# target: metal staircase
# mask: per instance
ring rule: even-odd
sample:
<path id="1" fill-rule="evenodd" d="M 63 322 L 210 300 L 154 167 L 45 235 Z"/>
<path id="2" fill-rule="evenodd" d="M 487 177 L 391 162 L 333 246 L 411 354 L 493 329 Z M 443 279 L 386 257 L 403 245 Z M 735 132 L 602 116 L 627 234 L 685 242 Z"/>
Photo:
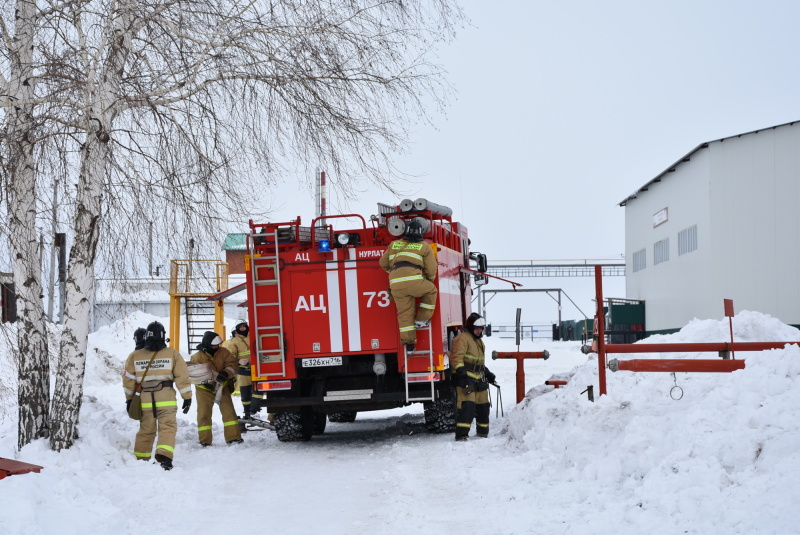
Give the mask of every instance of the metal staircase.
<path id="1" fill-rule="evenodd" d="M 209 301 L 206 297 L 190 297 L 186 296 L 184 301 L 186 322 L 186 328 L 188 348 L 189 355 L 193 354 L 196 350 L 197 345 L 201 342 L 205 331 L 215 331 L 216 310 L 217 302 L 213 301 Z M 218 333 L 221 338 L 225 339 L 225 333 Z"/>

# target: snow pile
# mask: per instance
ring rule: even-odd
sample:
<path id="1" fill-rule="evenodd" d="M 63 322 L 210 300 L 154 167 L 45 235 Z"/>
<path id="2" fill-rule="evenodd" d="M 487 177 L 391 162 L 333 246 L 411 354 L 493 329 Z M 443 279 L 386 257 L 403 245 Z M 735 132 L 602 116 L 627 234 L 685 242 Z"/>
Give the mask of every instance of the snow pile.
<path id="1" fill-rule="evenodd" d="M 798 528 L 786 508 L 793 508 L 800 496 L 796 482 L 800 474 L 796 444 L 800 444 L 800 347 L 790 344 L 783 349 L 759 352 L 737 352 L 736 357 L 746 359 L 746 369 L 730 373 L 665 373 L 606 372 L 608 394 L 590 403 L 582 392 L 589 385 L 598 385 L 597 357 L 574 371 L 567 386 L 541 397 L 535 389 L 508 417 L 508 432 L 519 448 L 529 452 L 530 471 L 545 480 L 555 478 L 574 483 L 579 499 L 590 486 L 590 493 L 608 494 L 621 501 L 629 519 L 646 518 L 655 511 L 673 520 L 687 519 L 673 524 L 695 533 L 717 533 L 719 524 L 748 527 L 736 533 L 796 533 Z M 742 312 L 733 319 L 734 341 L 800 341 L 800 331 L 761 313 Z M 730 326 L 727 320 L 694 320 L 676 334 L 652 336 L 639 343 L 677 343 L 730 341 Z M 716 358 L 714 353 L 612 355 L 621 358 Z"/>

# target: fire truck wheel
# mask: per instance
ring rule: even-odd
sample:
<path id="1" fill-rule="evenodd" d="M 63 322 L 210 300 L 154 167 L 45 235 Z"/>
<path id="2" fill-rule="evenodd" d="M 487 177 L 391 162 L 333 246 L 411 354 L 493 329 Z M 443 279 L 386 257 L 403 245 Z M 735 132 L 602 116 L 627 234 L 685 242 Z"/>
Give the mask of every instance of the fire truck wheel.
<path id="1" fill-rule="evenodd" d="M 357 415 L 357 411 L 350 411 L 346 412 L 337 412 L 328 414 L 328 419 L 330 422 L 343 423 L 347 423 L 354 422 Z"/>
<path id="2" fill-rule="evenodd" d="M 437 433 L 451 433 L 455 431 L 456 425 L 456 408 L 455 397 L 441 397 L 433 401 L 428 401 L 424 403 L 424 414 L 426 427 L 430 432 Z"/>
<path id="3" fill-rule="evenodd" d="M 311 438 L 311 431 L 306 432 L 302 423 L 301 413 L 276 413 L 274 421 L 275 431 L 278 439 L 283 442 L 306 441 Z"/>

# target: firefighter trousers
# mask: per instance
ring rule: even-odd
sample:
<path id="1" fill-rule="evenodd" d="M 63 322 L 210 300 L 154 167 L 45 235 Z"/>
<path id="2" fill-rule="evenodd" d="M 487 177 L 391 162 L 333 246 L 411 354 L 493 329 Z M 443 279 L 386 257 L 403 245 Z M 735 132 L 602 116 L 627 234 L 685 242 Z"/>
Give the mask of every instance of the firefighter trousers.
<path id="1" fill-rule="evenodd" d="M 468 395 L 463 387 L 457 387 L 457 419 L 455 435 L 456 439 L 468 436 L 473 419 L 476 421 L 476 434 L 480 437 L 488 437 L 489 431 L 489 422 L 490 410 L 489 393 L 488 389 L 483 391 L 473 391 Z"/>
<path id="2" fill-rule="evenodd" d="M 416 334 L 415 321 L 427 321 L 431 319 L 434 313 L 438 291 L 435 285 L 427 279 L 421 278 L 420 279 L 393 284 L 390 287 L 392 297 L 396 304 L 401 343 L 406 344 L 416 343 Z M 419 310 L 416 309 L 416 298 L 420 299 Z"/>
<path id="3" fill-rule="evenodd" d="M 163 455 L 171 459 L 173 458 L 177 428 L 177 405 L 174 392 L 170 387 L 171 395 L 167 394 L 167 390 L 160 392 L 142 392 L 142 416 L 139 429 L 135 437 L 134 454 L 137 459 L 146 460 L 151 459 L 153 446 L 157 435 L 158 439 L 156 446 L 156 455 Z"/>
<path id="4" fill-rule="evenodd" d="M 204 385 L 196 385 L 197 413 L 198 439 L 200 443 L 212 444 L 212 415 L 214 404 L 214 390 Z M 238 420 L 231 397 L 230 390 L 226 388 L 220 399 L 220 408 L 224 429 L 224 438 L 226 442 L 241 438 L 241 433 L 238 424 Z"/>

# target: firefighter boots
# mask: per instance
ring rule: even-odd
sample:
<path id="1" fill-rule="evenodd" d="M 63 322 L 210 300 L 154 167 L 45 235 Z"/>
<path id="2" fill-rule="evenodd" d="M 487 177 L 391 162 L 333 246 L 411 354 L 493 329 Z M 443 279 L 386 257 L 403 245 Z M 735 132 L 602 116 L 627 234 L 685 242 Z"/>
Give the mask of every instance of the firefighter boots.
<path id="1" fill-rule="evenodd" d="M 155 455 L 155 460 L 160 463 L 162 468 L 168 471 L 173 468 L 172 459 L 160 454 Z"/>

